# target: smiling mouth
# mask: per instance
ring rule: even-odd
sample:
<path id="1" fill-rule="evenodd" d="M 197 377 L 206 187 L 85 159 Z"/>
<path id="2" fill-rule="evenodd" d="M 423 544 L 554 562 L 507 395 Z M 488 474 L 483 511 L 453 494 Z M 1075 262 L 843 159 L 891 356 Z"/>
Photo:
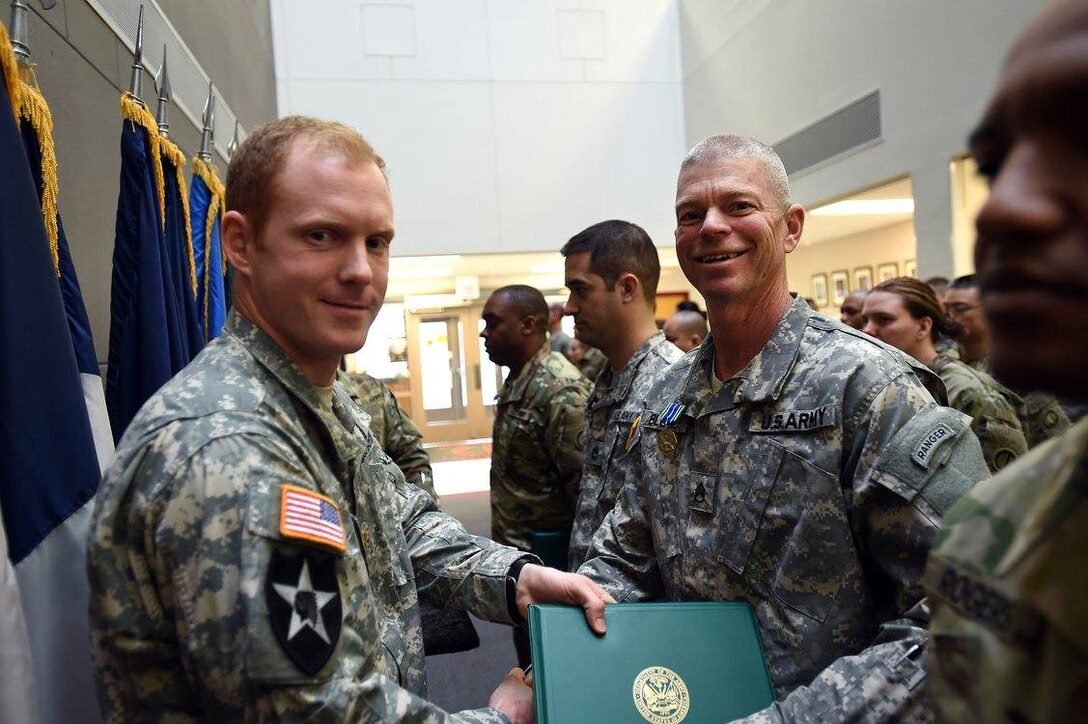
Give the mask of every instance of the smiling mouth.
<path id="1" fill-rule="evenodd" d="M 697 258 L 697 262 L 706 264 L 727 261 L 737 258 L 745 254 L 745 250 L 740 252 L 736 252 L 724 254 L 708 255 Z"/>

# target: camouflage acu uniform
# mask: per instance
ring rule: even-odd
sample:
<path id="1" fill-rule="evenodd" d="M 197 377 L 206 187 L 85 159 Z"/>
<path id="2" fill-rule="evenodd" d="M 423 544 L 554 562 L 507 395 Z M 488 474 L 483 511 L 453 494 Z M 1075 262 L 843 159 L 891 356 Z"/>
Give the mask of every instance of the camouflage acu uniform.
<path id="1" fill-rule="evenodd" d="M 1085 581 L 1084 553 L 1088 548 L 1088 421 L 1082 421 L 1065 434 L 1034 449 L 994 477 L 976 487 L 948 512 L 926 569 L 925 583 L 932 611 L 931 646 L 927 659 L 929 695 L 942 719 L 957 722 L 1050 722 L 1083 721 L 1088 714 L 1088 585 Z"/>
<path id="2" fill-rule="evenodd" d="M 1017 395 L 1001 385 L 986 373 L 972 368 L 959 360 L 940 353 L 929 364 L 930 369 L 937 373 L 945 385 L 950 406 L 972 417 L 971 429 L 979 439 L 988 468 L 992 472 L 996 472 L 1024 453 L 1028 448 L 1017 412 L 1024 402 Z"/>
<path id="3" fill-rule="evenodd" d="M 369 375 L 339 373 L 338 378 L 349 393 L 352 399 L 370 418 L 370 429 L 384 452 L 389 455 L 402 472 L 407 482 L 417 485 L 437 500 L 429 458 L 423 447 L 422 435 L 411 419 L 399 405 L 393 393 L 379 380 Z"/>
<path id="4" fill-rule="evenodd" d="M 589 384 L 565 358 L 545 344 L 515 377 L 507 379 L 498 397 L 494 424 L 491 474 L 491 516 L 492 536 L 497 541 L 526 550 L 530 548 L 529 534 L 530 530 L 553 531 L 570 531 L 575 507 L 570 485 L 581 473 L 583 441 L 583 415 Z"/>
<path id="5" fill-rule="evenodd" d="M 640 346 L 617 375 L 607 366 L 595 383 L 586 407 L 584 462 L 569 555 L 569 570 L 575 570 L 583 563 L 594 533 L 613 505 L 626 480 L 624 461 L 628 437 L 633 430 L 647 392 L 669 366 L 683 356 L 682 352 L 666 340 L 662 332 L 657 332 Z"/>
<path id="6" fill-rule="evenodd" d="M 510 622 L 504 578 L 519 552 L 470 535 L 417 487 L 409 485 L 369 432 L 366 418 L 338 383 L 328 391 L 314 387 L 267 336 L 239 314 L 231 313 L 222 335 L 146 404 L 128 429 L 99 491 L 89 548 L 92 638 L 101 702 L 108 721 L 188 720 L 449 721 L 507 721 L 493 708 L 449 716 L 427 701 L 417 595 L 450 607 L 467 607 L 485 618 Z M 335 545 L 335 534 L 302 536 L 284 508 L 287 492 L 313 502 L 323 495 L 343 547 Z"/>
<path id="7" fill-rule="evenodd" d="M 1062 434 L 1071 427 L 1070 419 L 1060 403 L 1054 396 L 1043 392 L 1033 391 L 1022 394 L 1023 405 L 1017 408 L 1018 414 L 1028 447 L 1032 448 L 1045 441 Z M 988 356 L 984 356 L 969 364 L 973 369 L 992 375 Z"/>
<path id="8" fill-rule="evenodd" d="M 595 382 L 600 373 L 607 367 L 608 360 L 600 350 L 594 347 L 589 347 L 585 352 L 577 365 L 578 369 L 587 380 L 591 383 Z"/>
<path id="9" fill-rule="evenodd" d="M 927 612 L 921 582 L 925 557 L 947 507 L 987 473 L 978 443 L 964 414 L 937 405 L 918 377 L 933 373 L 857 331 L 815 313 L 798 297 L 758 356 L 724 384 L 713 381 L 713 342 L 709 340 L 671 367 L 651 391 L 632 446 L 635 471 L 592 542 L 589 561 L 580 568 L 619 600 L 745 600 L 754 606 L 778 703 L 751 718 L 758 721 L 851 721 L 924 720 L 931 714 L 922 695 L 921 650 L 926 641 Z"/>

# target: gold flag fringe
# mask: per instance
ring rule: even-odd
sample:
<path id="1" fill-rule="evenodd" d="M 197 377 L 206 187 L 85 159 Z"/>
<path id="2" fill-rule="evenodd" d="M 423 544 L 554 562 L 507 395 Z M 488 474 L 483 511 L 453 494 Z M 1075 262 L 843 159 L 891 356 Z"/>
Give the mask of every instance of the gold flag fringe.
<path id="1" fill-rule="evenodd" d="M 5 81 L 13 114 L 17 122 L 19 117 L 19 90 L 20 82 L 18 72 L 17 63 L 7 30 L 4 24 L 0 21 L 0 65 Z"/>
<path id="2" fill-rule="evenodd" d="M 158 194 L 158 203 L 160 211 L 160 221 L 165 227 L 165 202 L 164 179 L 160 155 L 160 138 L 156 121 L 144 104 L 127 92 L 120 97 L 120 107 L 122 117 L 144 128 L 147 132 Z"/>
<path id="3" fill-rule="evenodd" d="M 41 205 L 44 224 L 56 273 L 60 277 L 59 258 L 58 202 L 59 191 L 56 156 L 53 140 L 53 124 L 50 110 L 44 98 L 38 90 L 24 82 L 20 82 L 20 116 L 28 121 L 36 132 L 41 160 L 42 196 Z"/>
<path id="4" fill-rule="evenodd" d="M 181 200 L 185 229 L 186 248 L 189 265 L 189 273 L 190 281 L 194 295 L 197 293 L 197 285 L 189 202 L 187 185 L 184 174 L 186 164 L 184 155 L 180 148 L 169 139 L 160 137 L 162 155 L 171 162 L 175 170 L 175 174 Z"/>

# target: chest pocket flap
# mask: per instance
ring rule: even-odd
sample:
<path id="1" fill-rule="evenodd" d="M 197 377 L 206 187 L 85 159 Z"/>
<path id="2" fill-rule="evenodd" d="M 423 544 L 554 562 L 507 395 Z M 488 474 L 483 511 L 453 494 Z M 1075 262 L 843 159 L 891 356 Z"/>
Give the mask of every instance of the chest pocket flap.
<path id="1" fill-rule="evenodd" d="M 881 455 L 872 472 L 872 479 L 909 501 L 923 504 L 939 517 L 972 486 L 989 475 L 978 440 L 969 428 L 970 418 L 954 409 L 933 405 L 910 418 L 893 437 Z"/>

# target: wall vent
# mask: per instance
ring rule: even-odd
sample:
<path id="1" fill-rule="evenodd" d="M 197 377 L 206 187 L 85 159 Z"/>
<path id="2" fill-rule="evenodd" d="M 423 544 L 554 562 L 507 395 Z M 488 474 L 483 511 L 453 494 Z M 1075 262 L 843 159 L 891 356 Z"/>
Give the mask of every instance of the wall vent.
<path id="1" fill-rule="evenodd" d="M 787 173 L 792 176 L 811 170 L 869 146 L 882 139 L 880 92 L 878 89 L 779 142 L 774 147 L 784 163 Z"/>

